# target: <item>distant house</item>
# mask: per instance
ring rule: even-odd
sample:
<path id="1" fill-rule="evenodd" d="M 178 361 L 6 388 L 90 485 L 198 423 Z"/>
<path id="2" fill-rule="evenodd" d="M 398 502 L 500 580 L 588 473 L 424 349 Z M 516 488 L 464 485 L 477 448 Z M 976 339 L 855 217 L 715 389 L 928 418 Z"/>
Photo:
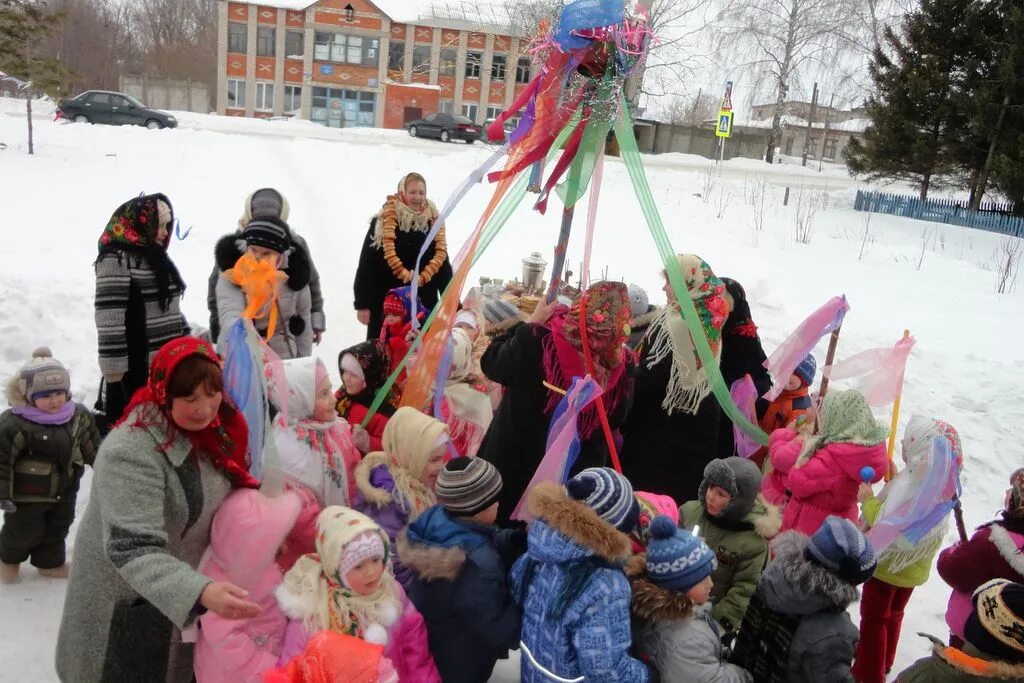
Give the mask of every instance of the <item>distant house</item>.
<path id="1" fill-rule="evenodd" d="M 778 144 L 782 154 L 789 156 L 803 156 L 805 138 L 808 146 L 808 158 L 817 160 L 820 152 L 825 161 L 841 161 L 844 149 L 852 139 L 861 137 L 870 123 L 865 108 L 842 110 L 820 105 L 814 108 L 814 115 L 809 134 L 807 124 L 811 114 L 811 102 L 788 101 L 783 103 L 783 129 L 781 139 Z M 747 126 L 769 128 L 776 110 L 775 103 L 753 105 Z M 824 137 L 827 123 L 828 135 Z"/>
<path id="2" fill-rule="evenodd" d="M 219 0 L 218 79 L 217 112 L 225 115 L 257 117 L 294 116 L 332 127 L 366 126 L 396 128 L 435 111 L 461 114 L 480 124 L 499 115 L 524 88 L 531 78 L 531 61 L 526 52 L 527 42 L 503 4 L 451 2 L 440 7 L 398 0 Z"/>

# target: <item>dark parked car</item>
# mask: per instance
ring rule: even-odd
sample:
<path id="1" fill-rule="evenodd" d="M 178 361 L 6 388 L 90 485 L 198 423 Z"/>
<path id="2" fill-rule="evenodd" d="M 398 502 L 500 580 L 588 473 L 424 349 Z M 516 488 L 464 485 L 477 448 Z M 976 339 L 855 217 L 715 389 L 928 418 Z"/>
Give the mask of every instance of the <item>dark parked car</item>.
<path id="1" fill-rule="evenodd" d="M 122 93 L 94 90 L 85 92 L 71 99 L 63 99 L 58 102 L 57 111 L 59 116 L 75 122 L 121 125 L 141 125 L 151 129 L 172 128 L 178 126 L 175 117 L 163 111 L 149 108 L 131 96 Z"/>
<path id="2" fill-rule="evenodd" d="M 422 119 L 410 122 L 407 126 L 410 135 L 414 137 L 430 137 L 439 139 L 443 142 L 448 142 L 453 139 L 459 139 L 471 144 L 481 138 L 482 128 L 466 117 L 458 115 L 453 115 L 439 112 L 430 115 Z"/>

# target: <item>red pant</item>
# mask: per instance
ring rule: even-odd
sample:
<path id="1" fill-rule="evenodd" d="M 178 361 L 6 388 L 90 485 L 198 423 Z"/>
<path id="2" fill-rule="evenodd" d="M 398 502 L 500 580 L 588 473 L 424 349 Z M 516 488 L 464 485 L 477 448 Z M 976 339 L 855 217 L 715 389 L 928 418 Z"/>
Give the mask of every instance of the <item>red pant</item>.
<path id="1" fill-rule="evenodd" d="M 885 683 L 887 671 L 891 669 L 895 659 L 905 609 L 914 588 L 901 588 L 873 578 L 864 584 L 861 603 L 860 638 L 857 648 L 852 673 L 857 683 Z"/>

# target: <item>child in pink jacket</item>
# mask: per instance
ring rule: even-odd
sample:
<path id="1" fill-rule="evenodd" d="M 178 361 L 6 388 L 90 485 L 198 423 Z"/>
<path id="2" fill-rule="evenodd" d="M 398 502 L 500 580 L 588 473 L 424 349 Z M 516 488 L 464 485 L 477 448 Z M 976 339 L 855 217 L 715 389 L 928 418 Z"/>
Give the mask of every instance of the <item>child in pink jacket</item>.
<path id="1" fill-rule="evenodd" d="M 775 430 L 768 452 L 774 471 L 784 478 L 784 485 L 789 495 L 783 515 L 783 531 L 794 529 L 811 537 L 829 515 L 836 515 L 856 523 L 858 518 L 857 495 L 860 484 L 878 482 L 884 475 L 888 462 L 885 444 L 888 431 L 876 422 L 862 393 L 856 390 L 829 392 L 823 403 L 819 420 L 819 434 L 802 438 L 793 430 Z M 870 469 L 868 480 L 861 479 L 866 467 Z M 779 484 L 777 479 L 768 488 Z"/>
<path id="2" fill-rule="evenodd" d="M 389 569 L 390 541 L 385 532 L 367 516 L 348 507 L 332 506 L 324 509 L 317 518 L 316 554 L 305 555 L 293 566 L 276 592 L 279 604 L 289 620 L 280 659 L 282 664 L 303 651 L 312 635 L 326 629 L 358 637 L 368 642 L 385 646 L 383 654 L 393 663 L 400 680 L 418 683 L 440 683 L 441 679 L 429 650 L 426 627 L 423 619 Z"/>
<path id="3" fill-rule="evenodd" d="M 260 604 L 263 610 L 258 616 L 244 620 L 228 620 L 209 611 L 200 617 L 194 664 L 197 683 L 249 683 L 261 680 L 263 673 L 275 667 L 280 656 L 287 620 L 278 606 L 274 591 L 282 582 L 283 576 L 274 559 L 299 514 L 301 500 L 291 491 L 273 499 L 254 489 L 238 489 L 226 498 L 218 510 L 212 524 L 209 553 L 202 568 L 204 574 L 215 581 L 229 581 L 249 591 L 249 599 Z"/>

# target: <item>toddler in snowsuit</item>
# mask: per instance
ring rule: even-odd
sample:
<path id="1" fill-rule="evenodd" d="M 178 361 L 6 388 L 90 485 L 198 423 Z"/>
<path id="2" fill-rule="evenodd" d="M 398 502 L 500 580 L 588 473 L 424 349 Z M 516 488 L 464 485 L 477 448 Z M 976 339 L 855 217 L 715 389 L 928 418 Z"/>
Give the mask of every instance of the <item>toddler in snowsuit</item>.
<path id="1" fill-rule="evenodd" d="M 498 529 L 494 524 L 502 482 L 500 475 L 493 465 L 480 458 L 460 457 L 450 461 L 440 473 L 435 490 L 439 504 L 430 508 L 414 520 L 398 537 L 398 550 L 412 577 L 408 585 L 409 596 L 426 621 L 430 647 L 444 683 L 475 683 L 489 680 L 497 660 L 506 658 L 509 650 L 518 648 L 521 626 L 521 612 L 513 602 L 506 580 L 509 566 L 517 551 L 515 539 L 524 532 Z"/>
<path id="2" fill-rule="evenodd" d="M 287 621 L 277 602 L 274 592 L 283 580 L 283 573 L 275 559 L 300 512 L 301 500 L 297 494 L 287 491 L 273 499 L 254 489 L 238 489 L 230 494 L 219 507 L 212 523 L 208 556 L 199 570 L 214 581 L 228 581 L 248 591 L 247 599 L 259 604 L 263 610 L 258 616 L 241 620 L 227 619 L 208 611 L 199 618 L 199 634 L 195 648 L 195 673 L 197 683 L 249 683 L 261 681 L 261 675 L 276 666 L 281 652 Z"/>
<path id="3" fill-rule="evenodd" d="M 1010 477 L 1010 487 L 1006 492 L 1001 518 L 979 527 L 968 541 L 957 543 L 939 553 L 936 569 L 939 575 L 953 589 L 947 606 L 946 621 L 952 635 L 951 644 L 958 647 L 964 641 L 964 627 L 971 611 L 971 596 L 978 587 L 991 579 L 1000 578 L 1024 584 L 1024 556 L 1020 549 L 1024 547 L 1024 468 L 1015 471 Z"/>
<path id="4" fill-rule="evenodd" d="M 384 344 L 390 359 L 392 368 L 397 367 L 406 356 L 411 346 L 413 330 L 412 320 L 413 316 L 412 291 L 411 285 L 391 289 L 385 297 L 383 304 L 383 325 L 381 329 L 380 341 Z M 418 296 L 416 296 L 416 318 L 421 323 L 425 320 L 427 312 Z M 399 386 L 404 387 L 407 373 L 403 370 L 398 379 Z"/>
<path id="5" fill-rule="evenodd" d="M 396 411 L 385 428 L 383 438 L 383 450 L 368 454 L 356 469 L 357 494 L 354 507 L 373 519 L 386 533 L 391 543 L 394 574 L 403 587 L 407 587 L 412 575 L 401 561 L 400 552 L 396 553 L 396 542 L 399 532 L 437 502 L 434 491 L 436 480 L 443 466 L 449 440 L 448 426 L 410 407 L 402 407 Z"/>
<path id="6" fill-rule="evenodd" d="M 284 582 L 276 592 L 279 603 L 289 620 L 280 662 L 284 664 L 304 650 L 313 635 L 324 630 L 347 634 L 385 647 L 383 653 L 394 665 L 400 680 L 421 683 L 440 683 L 441 679 L 429 651 L 426 628 L 423 619 L 392 574 L 388 562 L 390 555 L 388 538 L 384 531 L 368 517 L 350 508 L 331 506 L 323 510 L 317 520 L 316 554 L 304 555 L 286 575 Z"/>
<path id="7" fill-rule="evenodd" d="M 801 418 L 806 419 L 812 413 L 812 401 L 810 397 L 810 388 L 816 374 L 816 362 L 813 355 L 808 355 L 796 368 L 790 377 L 784 390 L 768 406 L 760 421 L 760 428 L 770 436 L 775 430 L 793 426 Z M 750 457 L 759 467 L 763 467 L 768 452 L 767 448 L 761 447 Z"/>
<path id="8" fill-rule="evenodd" d="M 785 683 L 853 681 L 850 671 L 859 633 L 845 609 L 858 598 L 856 586 L 870 578 L 875 568 L 875 557 L 871 545 L 855 525 L 846 519 L 830 515 L 811 538 L 795 531 L 785 532 L 772 541 L 773 560 L 764 571 L 737 638 L 731 661 L 746 669 L 758 681 L 778 681 Z"/>
<path id="9" fill-rule="evenodd" d="M 863 395 L 855 390 L 829 392 L 823 403 L 819 423 L 819 435 L 802 437 L 793 429 L 776 430 L 770 439 L 769 455 L 774 470 L 762 486 L 765 491 L 771 490 L 777 499 L 779 485 L 790 494 L 783 513 L 783 530 L 795 529 L 806 535 L 814 534 L 828 515 L 837 515 L 856 523 L 858 518 L 857 497 L 864 467 L 870 467 L 873 473 L 870 483 L 878 482 L 884 476 L 888 463 L 885 440 L 889 431 L 876 422 Z M 772 496 L 765 496 L 771 502 Z"/>
<path id="10" fill-rule="evenodd" d="M 957 647 L 945 647 L 937 638 L 926 636 L 933 642 L 933 652 L 931 656 L 919 660 L 897 677 L 896 683 L 995 683 L 1024 680 L 1024 640 L 1020 635 L 1024 630 L 1024 585 L 999 578 L 982 585 L 974 594 L 971 612 L 966 623 L 965 634 L 967 642 Z"/>
<path id="11" fill-rule="evenodd" d="M 385 383 L 392 370 L 391 361 L 384 344 L 378 340 L 369 340 L 344 350 L 339 354 L 338 365 L 343 384 L 335 394 L 337 414 L 351 425 L 355 442 L 361 451 L 365 453 L 381 450 L 383 433 L 388 421 L 398 407 L 399 395 L 397 383 L 393 384 L 385 398 L 364 428 L 362 424 L 369 412 L 377 393 Z"/>
<path id="12" fill-rule="evenodd" d="M 712 576 L 716 564 L 715 555 L 702 541 L 685 530 L 679 529 L 669 516 L 658 516 L 651 525 L 652 538 L 648 546 L 645 563 L 640 555 L 631 560 L 627 573 L 631 574 L 635 642 L 638 656 L 654 665 L 664 681 L 697 680 L 708 683 L 748 683 L 753 680 L 748 673 L 737 666 L 724 661 L 720 627 L 711 614 L 711 607 L 708 602 L 713 583 Z"/>
<path id="13" fill-rule="evenodd" d="M 657 680 L 657 674 L 644 663 L 629 654 L 631 639 L 629 624 L 630 587 L 622 568 L 631 555 L 630 541 L 626 534 L 634 528 L 640 512 L 629 481 L 610 468 L 587 468 L 571 479 L 566 488 L 550 482 L 539 483 L 529 491 L 528 510 L 535 519 L 528 529 L 528 551 L 513 567 L 509 578 L 514 598 L 524 611 L 521 638 L 521 679 L 523 683 L 549 683 L 553 680 L 640 683 Z"/>
<path id="14" fill-rule="evenodd" d="M 0 509 L 6 513 L 0 535 L 0 583 L 16 582 L 21 563 L 29 559 L 41 575 L 53 578 L 68 578 L 65 541 L 75 514 L 75 507 L 80 481 L 86 465 L 93 466 L 100 438 L 93 416 L 85 406 L 71 401 L 69 374 L 63 365 L 53 358 L 49 349 L 42 347 L 35 350 L 32 359 L 8 382 L 6 395 L 11 408 L 0 415 Z"/>
<path id="15" fill-rule="evenodd" d="M 711 591 L 712 614 L 728 635 L 733 635 L 739 627 L 769 557 L 769 541 L 780 531 L 782 522 L 779 510 L 766 502 L 760 494 L 761 473 L 751 460 L 735 457 L 713 460 L 705 467 L 704 478 L 699 487 L 698 500 L 686 502 L 679 510 L 679 525 L 691 531 L 699 526 L 699 534 L 716 555 L 717 565 L 711 576 L 715 584 Z"/>

